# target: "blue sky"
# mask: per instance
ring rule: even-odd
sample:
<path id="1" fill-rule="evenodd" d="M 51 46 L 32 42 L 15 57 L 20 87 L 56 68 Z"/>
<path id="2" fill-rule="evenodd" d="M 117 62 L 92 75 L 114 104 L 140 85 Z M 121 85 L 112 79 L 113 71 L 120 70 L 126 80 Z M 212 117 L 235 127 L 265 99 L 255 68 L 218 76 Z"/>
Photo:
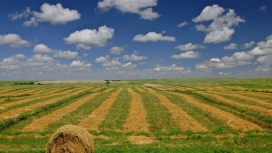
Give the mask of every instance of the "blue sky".
<path id="1" fill-rule="evenodd" d="M 272 76 L 272 0 L 241 0 L 237 1 L 231 0 L 193 0 L 189 1 L 173 0 L 101 0 L 95 1 L 83 0 L 79 1 L 73 0 L 46 1 L 16 0 L 0 0 L 0 18 L 1 22 L 0 35 L 0 79 L 44 79 L 48 80 L 57 79 L 129 79 L 152 78 L 191 78 L 214 77 L 259 77 Z"/>

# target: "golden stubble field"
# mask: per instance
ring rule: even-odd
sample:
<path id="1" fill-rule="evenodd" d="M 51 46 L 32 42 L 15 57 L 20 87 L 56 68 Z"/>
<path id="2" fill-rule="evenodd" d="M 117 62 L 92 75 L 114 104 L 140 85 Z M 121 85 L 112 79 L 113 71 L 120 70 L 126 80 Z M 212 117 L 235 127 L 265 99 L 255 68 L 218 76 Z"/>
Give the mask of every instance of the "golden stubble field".
<path id="1" fill-rule="evenodd" d="M 272 145 L 272 131 L 272 92 L 268 89 L 255 91 L 240 87 L 229 87 L 217 85 L 180 86 L 132 85 L 122 83 L 113 85 L 100 84 L 76 86 L 52 86 L 48 85 L 38 86 L 17 86 L 1 87 L 0 100 L 0 152 L 43 152 L 49 139 L 56 129 L 64 125 L 72 124 L 81 126 L 90 132 L 94 140 L 95 148 L 95 152 L 110 152 L 114 150 L 122 150 L 121 148 L 142 150 L 142 152 L 153 148 L 160 149 L 163 151 L 167 148 L 181 150 L 184 148 L 199 146 L 194 150 L 204 147 L 214 150 L 237 151 L 235 147 L 245 149 L 256 148 L 261 150 Z"/>

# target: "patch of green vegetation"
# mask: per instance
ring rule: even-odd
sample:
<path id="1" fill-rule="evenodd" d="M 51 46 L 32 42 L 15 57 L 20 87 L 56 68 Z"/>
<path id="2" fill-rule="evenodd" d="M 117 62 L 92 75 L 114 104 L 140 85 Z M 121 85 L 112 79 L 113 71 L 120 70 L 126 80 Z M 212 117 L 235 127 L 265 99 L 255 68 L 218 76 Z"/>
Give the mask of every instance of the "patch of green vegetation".
<path id="1" fill-rule="evenodd" d="M 129 83 L 148 84 L 158 84 L 163 85 L 180 86 L 184 86 L 203 85 L 219 85 L 237 87 L 242 87 L 254 89 L 270 89 L 272 86 L 272 78 L 270 77 L 266 77 L 268 78 L 191 78 L 171 79 L 146 79 L 132 80 L 128 80 Z"/>
<path id="2" fill-rule="evenodd" d="M 123 90 L 118 96 L 112 107 L 110 109 L 109 113 L 108 113 L 103 121 L 100 126 L 99 129 L 103 131 L 114 131 L 123 130 L 123 126 L 125 123 L 129 113 L 130 107 L 131 96 L 128 92 L 126 88 L 123 88 Z"/>
<path id="3" fill-rule="evenodd" d="M 179 97 L 179 96 L 163 92 L 158 92 L 166 96 L 170 101 L 178 106 L 189 115 L 192 117 L 199 123 L 205 127 L 210 130 L 215 130 L 219 128 L 222 129 L 225 133 L 230 132 L 232 131 L 230 127 L 225 123 L 219 120 L 215 117 L 209 113 L 204 110 L 197 107 L 189 103 L 188 103 Z M 194 96 L 193 98 L 195 98 Z"/>
<path id="4" fill-rule="evenodd" d="M 28 132 L 22 132 L 22 129 L 29 124 L 32 123 L 33 120 L 38 119 L 46 115 L 50 114 L 55 111 L 64 107 L 76 101 L 85 97 L 90 94 L 92 93 L 88 91 L 81 95 L 81 96 L 69 99 L 70 100 L 66 102 L 56 106 L 44 111 L 38 113 L 32 116 L 30 116 L 24 120 L 22 120 L 19 122 L 10 126 L 7 128 L 1 131 L 1 133 L 5 134 L 14 135 L 24 133 L 30 133 Z"/>
<path id="5" fill-rule="evenodd" d="M 195 96 L 199 96 L 197 97 L 202 98 L 205 100 L 202 102 L 209 104 L 218 108 L 224 111 L 226 111 L 235 115 L 241 118 L 249 121 L 261 126 L 261 127 L 266 128 L 272 128 L 272 118 L 250 110 L 236 106 L 232 105 L 222 102 L 216 100 L 204 94 L 194 93 L 190 93 L 193 94 Z"/>
<path id="6" fill-rule="evenodd" d="M 238 97 L 233 97 L 232 95 L 222 94 L 218 94 L 221 96 L 227 99 L 229 99 L 238 103 L 247 105 L 254 106 L 262 107 L 268 109 L 272 109 L 272 107 L 270 106 L 268 106 L 261 104 L 251 101 L 250 101 L 246 99 L 242 99 Z"/>
<path id="7" fill-rule="evenodd" d="M 152 132 L 161 132 L 159 131 L 166 132 L 166 133 L 171 131 L 175 129 L 179 129 L 176 124 L 174 120 L 171 119 L 171 115 L 167 109 L 163 106 L 160 103 L 157 97 L 147 92 L 141 93 L 143 92 L 138 92 L 142 99 L 144 107 L 146 111 L 146 118 L 149 126 L 148 129 Z"/>
<path id="8" fill-rule="evenodd" d="M 0 80 L 0 86 L 12 86 L 20 84 L 20 85 L 25 83 L 28 84 L 34 82 L 32 83 L 39 82 L 38 80 Z"/>
<path id="9" fill-rule="evenodd" d="M 194 85 L 206 85 L 200 90 L 208 91 L 208 87 L 233 87 L 232 90 L 239 90 L 241 86 L 243 90 L 254 92 L 271 91 L 271 82 L 272 78 L 226 78 L 222 79 L 214 78 L 206 78 L 204 79 L 156 79 L 142 80 L 116 81 L 111 82 L 108 86 L 115 88 L 120 87 L 124 89 L 120 94 L 112 107 L 100 126 L 100 131 L 90 131 L 91 134 L 97 138 L 94 141 L 95 145 L 95 149 L 94 153 L 105 152 L 121 152 L 143 153 L 147 152 L 154 153 L 204 152 L 213 153 L 244 152 L 272 152 L 271 142 L 272 138 L 272 118 L 253 111 L 224 103 L 210 97 L 204 94 L 200 94 L 199 86 L 194 89 Z M 208 132 L 203 132 L 181 131 L 173 120 L 168 110 L 162 105 L 156 97 L 147 91 L 142 93 L 134 89 L 142 98 L 146 113 L 146 117 L 149 127 L 149 132 L 127 133 L 120 132 L 128 115 L 131 97 L 126 88 L 140 87 L 145 84 L 157 84 L 170 85 L 165 88 L 172 87 L 183 87 L 188 90 L 175 91 L 191 96 L 199 102 L 210 105 L 261 126 L 266 131 L 242 131 L 230 129 L 226 124 L 221 122 L 215 117 L 194 105 L 187 103 L 178 96 L 170 94 L 164 91 L 156 90 L 161 94 L 165 95 L 170 101 L 178 106 L 195 119 L 202 125 L 208 128 Z M 90 94 L 92 92 L 83 92 L 73 97 L 68 98 L 46 106 L 29 111 L 17 117 L 6 120 L 0 123 L 0 152 L 45 152 L 45 148 L 49 138 L 34 138 L 27 134 L 34 134 L 46 136 L 53 133 L 59 127 L 66 124 L 77 124 L 93 112 L 97 108 L 101 105 L 104 100 L 108 98 L 116 89 L 107 93 L 103 93 L 97 96 L 74 111 L 65 115 L 55 123 L 51 124 L 44 132 L 24 132 L 20 130 L 34 120 L 51 113 L 72 103 Z M 107 87 L 104 81 L 103 83 L 72 83 L 54 84 L 39 86 L 20 86 L 8 85 L 15 90 L 9 90 L 20 92 L 30 88 L 36 89 L 45 88 L 51 89 L 59 88 L 65 90 L 73 88 L 86 87 L 102 88 L 97 92 L 104 91 Z M 154 137 L 154 142 L 150 144 L 134 144 L 128 140 L 128 136 L 139 136 Z M 230 96 L 225 95 L 224 97 L 236 101 L 240 103 L 254 105 L 243 100 L 239 100 L 235 99 Z M 20 98 L 7 97 L 5 102 L 1 100 L 1 104 L 11 102 Z M 11 136 L 15 138 L 4 138 L 4 135 Z M 20 134 L 26 134 L 24 138 Z M 28 103 L 22 107 L 33 103 Z M 13 106 L 10 110 L 17 107 Z M 264 107 L 269 110 L 272 108 Z"/>
<path id="10" fill-rule="evenodd" d="M 47 97 L 42 98 L 38 98 L 34 100 L 30 100 L 29 102 L 24 103 L 12 106 L 5 109 L 0 110 L 0 113 L 8 112 L 8 111 L 20 108 L 26 106 L 28 106 L 34 104 L 38 102 L 40 102 L 54 98 L 61 97 L 59 96 L 64 96 L 64 94 L 60 93 L 61 94 L 50 96 L 50 95 Z M 69 92 L 67 94 L 74 92 L 80 89 L 78 87 L 78 89 L 76 88 L 74 89 L 73 89 Z"/>
<path id="11" fill-rule="evenodd" d="M 71 124 L 76 125 L 82 121 L 89 115 L 97 108 L 100 106 L 105 99 L 109 97 L 112 92 L 114 92 L 114 90 L 106 93 L 102 93 L 98 95 L 83 105 L 81 106 L 76 110 L 63 116 L 61 119 L 54 123 L 50 125 L 49 126 L 48 128 L 44 130 L 43 134 L 48 134 L 52 133 L 58 128 L 64 125 Z"/>
<path id="12" fill-rule="evenodd" d="M 32 116 L 44 111 L 45 111 L 58 106 L 71 100 L 72 99 L 80 97 L 86 94 L 87 93 L 89 93 L 89 91 L 84 91 L 76 95 L 72 96 L 68 98 L 63 99 L 53 103 L 49 104 L 45 106 L 34 109 L 21 114 L 15 117 L 7 119 L 1 122 L 0 123 L 0 130 L 2 130 L 9 127 L 10 126 L 19 122 L 26 119 L 30 116 Z"/>

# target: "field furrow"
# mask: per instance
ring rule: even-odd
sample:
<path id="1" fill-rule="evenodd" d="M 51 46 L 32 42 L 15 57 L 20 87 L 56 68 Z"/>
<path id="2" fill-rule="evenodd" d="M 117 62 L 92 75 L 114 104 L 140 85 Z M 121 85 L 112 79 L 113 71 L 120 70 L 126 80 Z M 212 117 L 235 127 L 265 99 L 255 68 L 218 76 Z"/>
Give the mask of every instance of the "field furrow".
<path id="1" fill-rule="evenodd" d="M 11 92 L 17 89 L 15 88 L 0 88 L 0 90 L 1 94 L 0 95 L 2 94 L 7 94 L 5 93 Z"/>
<path id="2" fill-rule="evenodd" d="M 100 131 L 115 132 L 123 132 L 124 130 L 124 125 L 126 122 L 128 115 L 129 115 L 130 105 L 131 96 L 127 89 L 128 88 L 123 88 L 122 92 L 119 93 L 117 98 L 107 114 L 100 125 L 99 124 L 99 129 Z M 101 104 L 96 107 L 94 107 L 95 109 L 103 103 L 110 95 L 108 95 L 105 99 L 101 99 L 100 103 Z M 90 111 L 88 112 L 94 112 L 92 111 L 94 110 Z M 87 114 L 90 115 L 91 113 Z M 98 102 L 100 101 L 95 101 Z"/>
<path id="3" fill-rule="evenodd" d="M 51 113 L 51 114 L 44 116 L 43 117 L 33 121 L 32 123 L 26 126 L 23 130 L 24 131 L 42 131 L 46 128 L 51 124 L 55 122 L 60 119 L 60 118 L 66 114 L 67 114 L 75 110 L 98 95 L 101 93 L 93 93 L 89 95 L 88 96 L 81 99 L 69 105 L 57 110 L 57 111 Z"/>
<path id="4" fill-rule="evenodd" d="M 235 92 L 231 91 L 233 92 L 225 92 L 223 93 L 229 94 L 233 94 L 240 95 L 245 97 L 252 98 L 257 100 L 261 100 L 261 101 L 269 104 L 272 105 L 272 95 L 270 95 L 266 93 L 262 93 L 248 92 L 243 92 L 237 91 L 239 92 Z"/>
<path id="5" fill-rule="evenodd" d="M 232 100 L 228 99 L 218 95 L 206 93 L 202 93 L 200 94 L 206 95 L 215 99 L 222 102 L 232 105 L 247 109 L 263 114 L 263 115 L 272 117 L 272 110 L 266 109 L 262 107 L 257 106 L 253 106 L 244 104 L 241 104 Z"/>
<path id="6" fill-rule="evenodd" d="M 71 97 L 72 96 L 76 95 L 86 90 L 90 90 L 88 89 L 83 89 L 76 91 L 68 95 L 63 95 L 56 98 L 51 99 L 43 101 L 27 106 L 16 109 L 0 114 L 0 121 L 2 121 L 9 118 L 15 117 L 23 113 L 31 110 L 37 108 L 45 106 L 49 104 L 51 104 L 59 100 L 60 100 Z"/>
<path id="7" fill-rule="evenodd" d="M 227 112 L 221 110 L 215 107 L 201 103 L 196 100 L 190 96 L 183 94 L 171 92 L 171 93 L 179 96 L 185 100 L 185 101 L 198 107 L 210 113 L 215 117 L 224 122 L 232 128 L 236 130 L 263 130 L 259 126 L 242 119 Z"/>
<path id="8" fill-rule="evenodd" d="M 88 130 L 98 130 L 101 123 L 106 115 L 108 114 L 109 110 L 117 98 L 118 94 L 124 89 L 120 88 L 116 91 L 117 92 L 112 93 L 110 97 L 106 99 L 103 103 L 86 118 L 81 122 L 80 121 L 79 125 L 87 129 Z"/>
<path id="9" fill-rule="evenodd" d="M 236 94 L 226 94 L 232 97 L 247 101 L 247 102 L 251 102 L 265 106 L 267 106 L 272 107 L 272 103 L 268 103 L 258 99 L 244 96 L 239 94 L 240 95 Z"/>
<path id="10" fill-rule="evenodd" d="M 8 94 L 13 92 L 16 93 L 23 92 L 25 91 L 23 90 L 28 88 L 11 88 L 9 89 L 1 89 L 0 97 L 3 95 Z"/>
<path id="11" fill-rule="evenodd" d="M 25 90 L 20 92 L 16 91 L 3 94 L 0 95 L 0 97 L 16 97 L 22 95 L 28 94 L 32 94 L 32 93 L 37 91 L 37 89 L 28 89 L 30 88 L 26 89 Z"/>
<path id="12" fill-rule="evenodd" d="M 124 126 L 124 131 L 127 132 L 148 132 L 148 125 L 146 119 L 146 115 L 144 107 L 140 95 L 139 95 L 130 88 L 128 88 L 128 91 L 131 95 L 131 99 L 130 112 L 126 122 Z"/>
<path id="13" fill-rule="evenodd" d="M 47 95 L 41 95 L 43 96 L 38 95 L 38 96 L 36 95 L 31 98 L 29 97 L 25 98 L 21 100 L 18 100 L 13 102 L 7 103 L 0 105 L 0 109 L 5 109 L 13 106 L 22 104 L 37 100 L 41 99 L 55 96 L 61 94 L 65 94 L 71 91 L 72 90 L 67 90 L 63 92 L 57 93 L 55 93 L 59 90 L 55 90 L 51 91 L 47 93 L 45 94 Z M 51 94 L 54 93 L 56 94 Z"/>
<path id="14" fill-rule="evenodd" d="M 104 92 L 109 92 L 113 90 L 113 88 L 109 88 L 103 91 Z M 95 91 L 97 91 L 96 88 Z"/>
<path id="15" fill-rule="evenodd" d="M 139 87 L 135 87 L 137 91 L 138 90 L 140 92 L 145 92 L 145 90 L 144 89 Z"/>
<path id="16" fill-rule="evenodd" d="M 176 105 L 172 103 L 164 96 L 158 93 L 151 89 L 147 88 L 148 91 L 157 97 L 162 105 L 168 109 L 168 110 L 171 114 L 171 116 L 176 123 L 177 125 L 181 130 L 188 131 L 188 130 L 197 132 L 202 131 L 207 131 L 207 129 L 201 125 L 194 119 L 185 112 L 179 107 Z"/>
<path id="17" fill-rule="evenodd" d="M 64 89 L 56 88 L 49 90 L 51 88 L 41 88 L 43 89 L 38 89 L 33 93 L 35 94 L 31 93 L 32 94 L 28 96 L 18 97 L 1 97 L 0 100 L 0 110 L 1 108 L 1 104 L 5 103 L 9 103 L 14 102 L 16 101 L 25 99 L 35 97 L 42 95 L 46 93 L 46 94 L 50 94 L 51 92 L 54 93 L 62 90 Z"/>
<path id="18" fill-rule="evenodd" d="M 101 90 L 103 88 L 94 88 L 96 89 L 92 90 L 92 92 L 96 92 Z M 108 88 L 107 90 L 109 90 Z"/>

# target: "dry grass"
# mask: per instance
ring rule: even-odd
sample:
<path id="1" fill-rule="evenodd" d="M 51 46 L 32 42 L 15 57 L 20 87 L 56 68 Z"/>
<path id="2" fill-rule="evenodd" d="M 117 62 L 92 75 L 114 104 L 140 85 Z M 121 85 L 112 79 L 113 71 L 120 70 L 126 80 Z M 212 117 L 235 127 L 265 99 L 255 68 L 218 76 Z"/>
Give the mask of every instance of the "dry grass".
<path id="1" fill-rule="evenodd" d="M 67 125 L 58 129 L 53 135 L 50 139 L 47 145 L 47 153 L 92 153 L 94 149 L 94 145 L 93 140 L 90 134 L 86 130 L 81 127 L 73 125 Z"/>

